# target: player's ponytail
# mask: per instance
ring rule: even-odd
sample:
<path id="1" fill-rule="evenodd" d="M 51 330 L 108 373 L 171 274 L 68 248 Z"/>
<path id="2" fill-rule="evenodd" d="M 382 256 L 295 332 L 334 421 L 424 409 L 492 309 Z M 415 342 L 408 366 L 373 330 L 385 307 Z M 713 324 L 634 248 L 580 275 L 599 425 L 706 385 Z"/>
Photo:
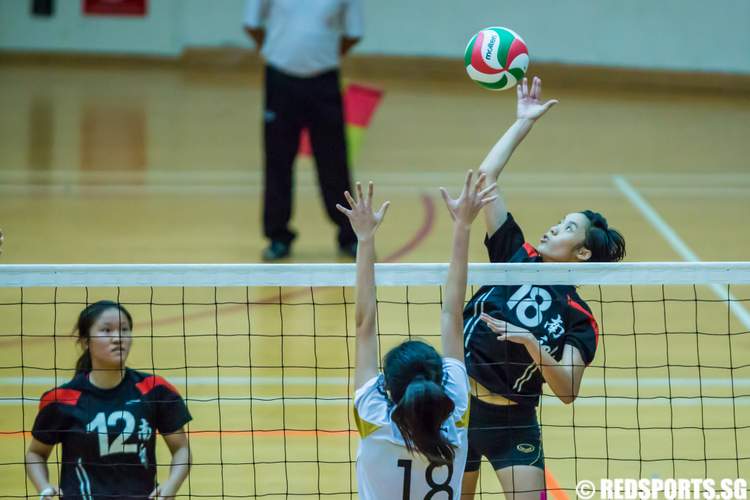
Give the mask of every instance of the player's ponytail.
<path id="1" fill-rule="evenodd" d="M 91 356 L 90 352 L 88 348 L 84 348 L 84 352 L 80 355 L 76 363 L 75 372 L 76 374 L 83 373 L 87 373 L 91 371 L 93 367 L 92 365 Z"/>
<path id="2" fill-rule="evenodd" d="M 584 247 L 591 251 L 591 258 L 587 261 L 592 262 L 616 262 L 621 260 L 625 257 L 626 251 L 624 238 L 620 232 L 613 228 L 609 228 L 606 218 L 599 213 L 589 210 L 585 210 L 581 212 L 586 216 L 590 223 L 587 229 L 584 243 Z"/>
<path id="3" fill-rule="evenodd" d="M 105 311 L 112 308 L 118 309 L 122 315 L 126 317 L 131 328 L 133 324 L 132 317 L 128 311 L 120 304 L 116 302 L 107 300 L 102 300 L 89 305 L 80 312 L 74 331 L 77 335 L 77 342 L 81 345 L 83 352 L 77 360 L 75 369 L 76 373 L 89 373 L 93 368 L 91 356 L 87 343 L 90 336 L 90 332 L 91 328 Z"/>
<path id="4" fill-rule="evenodd" d="M 441 432 L 441 426 L 454 410 L 455 405 L 443 389 L 442 384 L 443 373 L 441 357 L 432 346 L 420 341 L 408 341 L 392 349 L 384 358 L 384 371 L 386 386 L 396 407 L 391 417 L 401 433 L 409 452 L 423 454 L 431 463 L 444 464 L 452 463 L 455 455 L 454 448 Z"/>

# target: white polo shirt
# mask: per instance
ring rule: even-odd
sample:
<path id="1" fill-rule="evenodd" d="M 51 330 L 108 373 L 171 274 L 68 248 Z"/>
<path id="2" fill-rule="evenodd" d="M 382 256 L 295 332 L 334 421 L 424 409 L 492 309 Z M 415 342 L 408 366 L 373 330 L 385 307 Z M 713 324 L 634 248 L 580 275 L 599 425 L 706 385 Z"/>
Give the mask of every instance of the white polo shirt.
<path id="1" fill-rule="evenodd" d="M 467 373 L 463 361 L 450 358 L 443 358 L 444 381 L 443 388 L 455 405 L 454 411 L 443 424 L 441 432 L 455 448 L 454 462 L 449 466 L 438 466 L 431 464 L 422 456 L 409 453 L 398 428 L 392 420 L 393 407 L 386 396 L 383 375 L 372 378 L 355 392 L 354 405 L 354 416 L 360 436 L 356 468 L 359 496 L 363 500 L 376 500 L 409 498 L 413 499 L 434 498 L 434 500 L 460 497 L 461 486 L 468 450 L 469 389 Z"/>
<path id="2" fill-rule="evenodd" d="M 353 38 L 361 38 L 363 34 L 362 0 L 247 0 L 244 25 L 250 28 L 265 28 L 265 37 L 262 54 L 268 64 L 286 73 L 301 77 L 310 77 L 338 67 L 340 63 L 340 43 L 342 37 Z"/>

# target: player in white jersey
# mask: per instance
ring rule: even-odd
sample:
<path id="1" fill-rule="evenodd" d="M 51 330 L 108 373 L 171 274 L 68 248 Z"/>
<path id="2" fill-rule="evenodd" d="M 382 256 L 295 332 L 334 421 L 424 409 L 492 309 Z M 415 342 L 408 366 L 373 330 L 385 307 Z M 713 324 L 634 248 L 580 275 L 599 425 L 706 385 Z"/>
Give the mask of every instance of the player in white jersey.
<path id="1" fill-rule="evenodd" d="M 482 207 L 494 200 L 495 184 L 483 189 L 484 174 L 476 178 L 469 170 L 461 196 L 454 200 L 441 188 L 442 193 L 454 222 L 453 244 L 441 319 L 442 358 L 432 346 L 420 341 L 406 341 L 385 354 L 382 374 L 378 373 L 376 319 L 376 293 L 374 281 L 374 235 L 387 210 L 388 201 L 375 213 L 371 206 L 373 188 L 370 182 L 367 198 L 363 196 L 361 185 L 357 183 L 357 200 L 345 193 L 350 209 L 337 206 L 349 219 L 358 239 L 357 264 L 356 333 L 356 354 L 354 416 L 361 438 L 357 459 L 357 474 L 359 497 L 364 500 L 422 499 L 459 499 L 468 446 L 468 380 L 463 359 L 462 311 L 466 289 L 468 250 L 470 226 Z"/>

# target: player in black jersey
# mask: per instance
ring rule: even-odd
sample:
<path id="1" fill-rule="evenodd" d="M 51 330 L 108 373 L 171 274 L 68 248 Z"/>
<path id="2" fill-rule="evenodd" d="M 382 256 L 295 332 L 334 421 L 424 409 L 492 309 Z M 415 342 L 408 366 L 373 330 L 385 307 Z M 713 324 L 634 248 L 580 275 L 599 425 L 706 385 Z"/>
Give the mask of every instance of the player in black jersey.
<path id="1" fill-rule="evenodd" d="M 78 340 L 84 350 L 76 365 L 76 373 L 72 380 L 44 394 L 40 400 L 39 411 L 32 430 L 33 437 L 26 456 L 27 474 L 38 490 L 42 499 L 50 499 L 58 496 L 84 500 L 105 499 L 120 499 L 173 498 L 188 474 L 192 458 L 183 426 L 192 419 L 185 404 L 175 388 L 163 378 L 129 369 L 125 365 L 132 343 L 132 317 L 119 302 L 100 301 L 88 306 L 80 313 L 77 324 Z M 169 478 L 162 484 L 156 485 L 155 443 L 157 431 L 161 433 L 172 455 Z M 54 447 L 59 442 L 62 448 L 62 456 L 59 488 L 49 482 L 47 460 Z"/>
<path id="2" fill-rule="evenodd" d="M 574 286 L 483 286 L 473 297 L 464 310 L 465 359 L 472 389 L 469 431 L 469 452 L 462 488 L 462 499 L 473 499 L 482 457 L 486 457 L 494 468 L 507 498 L 514 500 L 538 500 L 545 488 L 543 451 L 536 411 L 544 381 L 563 402 L 569 403 L 576 399 L 585 368 L 594 359 L 598 338 L 598 326 L 589 307 L 578 295 Z M 500 197 L 484 208 L 487 235 L 485 242 L 491 262 L 616 262 L 625 256 L 625 243 L 621 234 L 608 226 L 603 215 L 588 210 L 567 214 L 544 234 L 536 248 L 525 241 L 522 231 Z M 517 120 L 490 151 L 480 167 L 488 183 L 495 183 L 512 153 L 531 129 L 535 121 L 558 101 L 541 101 L 541 80 L 535 77 L 530 88 L 525 78 L 518 86 Z"/>

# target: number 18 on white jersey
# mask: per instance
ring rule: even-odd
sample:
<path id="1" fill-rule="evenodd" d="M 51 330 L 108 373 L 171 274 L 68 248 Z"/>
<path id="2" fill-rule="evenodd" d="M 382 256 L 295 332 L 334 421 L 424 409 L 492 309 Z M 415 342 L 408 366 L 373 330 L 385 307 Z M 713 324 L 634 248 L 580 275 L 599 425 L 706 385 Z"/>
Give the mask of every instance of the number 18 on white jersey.
<path id="1" fill-rule="evenodd" d="M 356 391 L 354 403 L 354 415 L 361 438 L 357 459 L 357 474 L 359 497 L 364 500 L 398 499 L 407 500 L 458 500 L 460 496 L 461 482 L 467 455 L 468 445 L 469 390 L 466 370 L 463 362 L 450 358 L 443 358 L 444 378 L 442 386 L 455 405 L 454 411 L 443 424 L 442 433 L 455 448 L 454 463 L 447 465 L 432 464 L 422 455 L 409 453 L 398 429 L 391 419 L 392 407 L 383 388 L 383 376 L 375 377 Z"/>

